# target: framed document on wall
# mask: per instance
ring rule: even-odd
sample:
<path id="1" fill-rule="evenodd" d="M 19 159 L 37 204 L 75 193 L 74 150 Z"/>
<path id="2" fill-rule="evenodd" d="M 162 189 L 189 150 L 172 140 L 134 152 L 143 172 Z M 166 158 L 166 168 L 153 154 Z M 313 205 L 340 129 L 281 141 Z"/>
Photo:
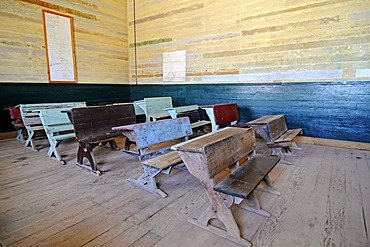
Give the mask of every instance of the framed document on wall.
<path id="1" fill-rule="evenodd" d="M 59 13 L 55 13 L 47 10 L 43 10 L 43 16 L 44 36 L 45 40 L 48 74 L 48 78 L 49 82 L 62 83 L 77 83 L 76 75 L 75 54 L 73 24 L 73 20 L 71 16 L 64 15 Z"/>

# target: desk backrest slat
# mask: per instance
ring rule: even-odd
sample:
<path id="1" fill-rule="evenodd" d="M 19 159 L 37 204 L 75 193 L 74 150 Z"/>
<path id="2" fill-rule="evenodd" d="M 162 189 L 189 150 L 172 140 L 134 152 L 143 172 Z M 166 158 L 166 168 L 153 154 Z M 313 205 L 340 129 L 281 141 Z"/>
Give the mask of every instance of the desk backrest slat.
<path id="1" fill-rule="evenodd" d="M 138 125 L 134 129 L 133 127 L 136 138 L 136 144 L 138 149 L 149 147 L 153 145 L 182 138 L 191 135 L 192 131 L 190 123 L 189 118 L 185 117 L 184 118 L 180 118 L 164 120 L 161 120 L 144 124 Z"/>
<path id="2" fill-rule="evenodd" d="M 133 104 L 121 104 L 117 105 L 97 106 L 78 108 L 72 109 L 72 116 L 74 123 L 75 132 L 78 139 L 84 139 L 112 132 L 112 127 L 116 126 L 127 125 L 131 124 L 136 123 L 135 113 Z"/>
<path id="3" fill-rule="evenodd" d="M 167 108 L 171 108 L 173 107 L 172 102 L 172 98 L 170 97 L 155 97 L 151 98 L 144 98 L 145 103 L 146 107 L 146 112 L 148 116 L 154 116 L 158 114 L 165 114 L 168 113 L 164 110 L 163 109 Z M 170 115 L 168 114 L 167 114 L 168 116 Z"/>
<path id="4" fill-rule="evenodd" d="M 62 103 L 51 103 L 29 104 L 20 104 L 19 106 L 22 117 L 22 119 L 26 127 L 28 127 L 36 125 L 40 125 L 42 124 L 41 120 L 39 116 L 39 111 L 41 110 L 62 108 L 65 109 L 70 109 L 76 107 L 81 107 L 86 106 L 86 102 L 64 102 Z"/>

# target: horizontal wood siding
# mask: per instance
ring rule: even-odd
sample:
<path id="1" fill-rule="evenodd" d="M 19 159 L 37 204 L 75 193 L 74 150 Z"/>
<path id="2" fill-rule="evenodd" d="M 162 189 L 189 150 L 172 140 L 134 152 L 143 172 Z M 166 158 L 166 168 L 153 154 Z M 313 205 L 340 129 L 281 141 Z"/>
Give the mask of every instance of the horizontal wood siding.
<path id="1" fill-rule="evenodd" d="M 13 105 L 32 103 L 70 102 L 85 101 L 88 106 L 101 104 L 130 102 L 130 89 L 128 85 L 116 85 L 94 84 L 84 84 L 70 85 L 64 84 L 26 83 L 0 83 L 0 132 L 5 132 L 14 130 L 10 122 L 10 116 L 8 111 L 2 109 Z"/>
<path id="2" fill-rule="evenodd" d="M 269 114 L 285 114 L 288 128 L 302 128 L 305 136 L 364 142 L 370 142 L 370 82 L 350 82 L 346 83 L 287 83 L 265 84 L 216 84 L 210 85 L 206 84 L 200 85 L 142 85 L 130 87 L 131 101 L 145 97 L 164 96 L 173 96 L 173 104 L 176 106 L 196 104 L 201 105 L 237 102 L 241 121 L 246 122 Z"/>
<path id="3" fill-rule="evenodd" d="M 233 0 L 222 1 L 206 0 L 201 1 L 187 0 L 173 1 L 169 0 L 156 1 L 128 1 L 128 9 L 129 33 L 133 35 L 136 28 L 136 37 L 129 35 L 130 81 L 135 83 L 137 74 L 137 83 L 162 83 L 162 57 L 164 52 L 186 50 L 187 54 L 186 67 L 187 81 L 192 83 L 207 82 L 215 83 L 219 82 L 252 83 L 275 82 L 297 82 L 368 81 L 370 77 L 370 5 L 368 0 L 315 0 L 295 1 L 291 0 L 277 1 L 269 1 L 255 0 L 251 1 Z"/>
<path id="4" fill-rule="evenodd" d="M 34 0 L 2 0 L 0 4 L 0 34 L 1 38 L 0 47 L 0 82 L 48 82 L 42 14 L 43 9 L 71 16 L 74 21 L 74 29 L 76 56 L 77 82 L 82 83 L 103 83 L 120 84 L 128 82 L 128 54 L 127 1 L 103 0 L 84 1 L 70 0 L 50 0 L 46 1 Z"/>

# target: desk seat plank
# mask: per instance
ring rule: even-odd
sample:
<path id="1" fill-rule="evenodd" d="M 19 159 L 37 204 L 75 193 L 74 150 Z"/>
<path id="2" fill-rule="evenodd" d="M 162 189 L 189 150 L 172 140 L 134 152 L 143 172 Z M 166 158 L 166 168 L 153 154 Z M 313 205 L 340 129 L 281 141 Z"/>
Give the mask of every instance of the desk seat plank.
<path id="1" fill-rule="evenodd" d="M 171 152 L 148 160 L 142 161 L 143 164 L 149 166 L 155 167 L 161 170 L 164 170 L 172 166 L 177 165 L 182 163 L 182 162 L 181 158 L 177 152 Z"/>
<path id="2" fill-rule="evenodd" d="M 245 199 L 258 185 L 260 181 L 264 179 L 267 174 L 275 167 L 279 160 L 275 157 L 257 157 L 252 159 L 245 165 L 241 166 L 236 170 L 225 180 L 220 183 L 214 188 L 216 191 L 228 194 Z"/>
<path id="3" fill-rule="evenodd" d="M 293 140 L 297 135 L 302 133 L 302 129 L 292 129 L 287 131 L 281 136 L 277 139 L 275 141 L 276 143 L 281 142 L 289 142 L 293 141 Z"/>

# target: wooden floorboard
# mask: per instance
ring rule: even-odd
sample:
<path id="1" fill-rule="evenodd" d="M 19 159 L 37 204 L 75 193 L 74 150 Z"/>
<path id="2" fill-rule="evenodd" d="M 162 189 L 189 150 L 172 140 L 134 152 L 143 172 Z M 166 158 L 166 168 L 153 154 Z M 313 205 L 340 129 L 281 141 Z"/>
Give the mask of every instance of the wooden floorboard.
<path id="1" fill-rule="evenodd" d="M 63 157 L 68 164 L 64 165 L 46 156 L 48 149 L 47 140 L 37 140 L 38 152 L 33 151 L 17 141 L 13 139 L 0 141 L 0 245 L 5 246 L 147 246 L 193 246 L 218 247 L 238 245 L 192 225 L 186 220 L 199 216 L 209 203 L 205 193 L 199 182 L 187 171 L 175 169 L 168 175 L 160 174 L 158 178 L 159 187 L 169 194 L 168 198 L 163 198 L 132 186 L 126 180 L 130 178 L 138 178 L 142 173 L 143 167 L 136 156 L 102 147 L 97 147 L 94 152 L 99 168 L 104 174 L 99 177 L 75 166 L 78 145 L 76 141 L 63 142 L 59 147 Z M 287 156 L 294 165 L 287 165 L 281 162 L 269 173 L 275 187 L 282 195 L 278 196 L 259 191 L 255 192 L 263 208 L 271 213 L 271 217 L 265 218 L 246 211 L 234 210 L 240 217 L 243 235 L 252 241 L 254 246 L 369 246 L 370 210 L 370 151 L 365 151 L 307 144 L 299 144 L 302 150 L 294 150 L 295 156 Z M 119 141 L 119 146 L 123 147 L 123 141 Z M 263 144 L 259 144 L 260 149 L 264 148 Z"/>

